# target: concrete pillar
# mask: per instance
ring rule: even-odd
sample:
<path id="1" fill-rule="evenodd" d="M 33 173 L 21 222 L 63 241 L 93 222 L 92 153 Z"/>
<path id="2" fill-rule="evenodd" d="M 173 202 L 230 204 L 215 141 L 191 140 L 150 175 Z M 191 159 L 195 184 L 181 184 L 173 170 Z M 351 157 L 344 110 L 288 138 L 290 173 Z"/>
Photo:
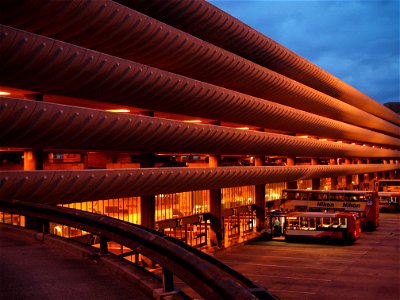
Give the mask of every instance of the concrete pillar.
<path id="1" fill-rule="evenodd" d="M 375 188 L 375 177 L 374 173 L 370 173 L 366 174 L 368 175 L 368 182 L 369 190 L 374 190 Z"/>
<path id="2" fill-rule="evenodd" d="M 44 161 L 43 160 L 43 149 L 31 149 L 33 150 L 28 150 L 24 152 L 24 170 L 43 170 Z M 32 94 L 26 94 L 23 96 L 27 99 L 32 100 L 39 102 L 43 102 L 44 98 L 44 95 L 39 93 L 36 93 Z"/>
<path id="3" fill-rule="evenodd" d="M 222 193 L 221 189 L 215 189 L 209 190 L 210 200 L 210 212 L 211 216 L 210 220 L 211 226 L 210 234 L 210 238 L 212 246 L 217 246 L 221 247 L 224 239 L 224 229 L 222 217 L 222 202 L 221 204 L 222 197 Z M 209 155 L 209 167 L 217 167 L 220 165 L 221 157 L 220 155 Z"/>
<path id="4" fill-rule="evenodd" d="M 88 169 L 88 153 L 82 153 L 82 157 L 83 169 Z"/>
<path id="5" fill-rule="evenodd" d="M 338 189 L 339 180 L 338 177 L 331 177 L 331 189 L 334 190 Z M 330 159 L 329 164 L 331 165 L 335 165 L 337 164 L 337 160 L 335 159 Z"/>
<path id="6" fill-rule="evenodd" d="M 296 189 L 298 188 L 297 181 L 292 181 L 287 183 L 287 188 L 290 189 Z M 294 157 L 295 158 L 291 157 L 293 158 L 287 158 L 286 162 L 287 166 L 294 166 L 296 163 L 296 158 Z"/>
<path id="7" fill-rule="evenodd" d="M 155 228 L 155 194 L 150 196 L 140 196 L 141 212 L 141 225 L 145 226 L 149 228 Z M 150 153 L 145 154 L 141 154 L 139 160 L 140 168 L 155 168 L 155 159 L 154 154 Z M 139 113 L 145 116 L 154 117 L 154 111 L 143 111 Z"/>
<path id="8" fill-rule="evenodd" d="M 36 149 L 34 150 L 28 150 L 24 151 L 24 170 L 43 170 L 44 161 L 43 160 L 43 150 L 41 149 Z"/>
<path id="9" fill-rule="evenodd" d="M 319 190 L 320 188 L 320 178 L 316 178 L 312 179 L 312 190 Z M 317 158 L 311 158 L 311 165 L 319 165 L 319 159 Z"/>
<path id="10" fill-rule="evenodd" d="M 255 185 L 255 191 L 256 213 L 256 229 L 259 233 L 262 229 L 266 228 L 265 227 L 266 203 L 265 200 L 265 184 Z M 255 157 L 255 166 L 263 166 L 265 160 L 264 156 L 259 156 Z"/>
<path id="11" fill-rule="evenodd" d="M 154 228 L 155 226 L 155 195 L 152 195 L 148 196 L 142 196 L 140 197 L 141 211 L 141 225 L 142 225 L 149 228 Z M 152 154 L 146 154 L 141 156 L 140 161 L 140 168 L 152 168 L 155 166 L 155 162 L 154 155 Z"/>
<path id="12" fill-rule="evenodd" d="M 352 183 L 352 175 L 346 175 L 346 181 L 345 179 L 346 183 L 345 181 L 346 185 L 346 189 L 351 189 L 353 188 Z M 346 165 L 350 165 L 351 164 L 351 160 L 350 159 L 346 159 L 345 162 Z"/>
<path id="13" fill-rule="evenodd" d="M 44 170 L 44 156 L 43 149 L 38 148 L 24 151 L 24 170 Z M 27 216 L 25 219 L 25 228 L 41 231 L 44 233 L 47 233 L 49 226 L 49 221 L 42 221 L 42 220 Z M 43 94 L 26 94 L 24 98 L 40 102 L 44 101 L 43 100 Z"/>

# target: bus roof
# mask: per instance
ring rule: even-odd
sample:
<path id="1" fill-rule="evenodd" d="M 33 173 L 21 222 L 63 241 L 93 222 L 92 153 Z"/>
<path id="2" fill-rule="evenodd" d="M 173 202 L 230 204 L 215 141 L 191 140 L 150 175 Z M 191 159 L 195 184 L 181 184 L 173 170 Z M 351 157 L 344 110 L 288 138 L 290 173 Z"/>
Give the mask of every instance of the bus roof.
<path id="1" fill-rule="evenodd" d="M 342 194 L 353 194 L 362 195 L 368 193 L 375 193 L 375 191 L 369 191 L 351 190 L 317 190 L 299 189 L 284 189 L 283 191 L 291 192 L 295 192 L 316 193 L 323 193 Z"/>
<path id="2" fill-rule="evenodd" d="M 396 192 L 392 191 L 394 192 L 378 192 L 378 196 L 394 196 L 398 197 L 400 196 L 400 192 Z"/>
<path id="3" fill-rule="evenodd" d="M 400 182 L 400 179 L 381 179 L 379 180 L 377 181 L 379 182 Z"/>
<path id="4" fill-rule="evenodd" d="M 355 213 L 347 212 L 291 212 L 286 214 L 286 217 L 331 217 L 350 217 L 355 216 Z"/>

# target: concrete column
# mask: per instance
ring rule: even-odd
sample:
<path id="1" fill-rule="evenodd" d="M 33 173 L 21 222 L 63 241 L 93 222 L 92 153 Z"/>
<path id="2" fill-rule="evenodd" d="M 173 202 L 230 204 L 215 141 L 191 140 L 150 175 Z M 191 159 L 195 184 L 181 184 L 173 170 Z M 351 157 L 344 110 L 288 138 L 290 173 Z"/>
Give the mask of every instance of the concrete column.
<path id="1" fill-rule="evenodd" d="M 24 151 L 24 170 L 44 170 L 44 156 L 43 149 L 38 148 Z M 48 232 L 49 222 L 27 216 L 25 218 L 25 228 L 41 231 L 46 234 L 46 227 Z M 43 100 L 43 94 L 27 94 L 23 96 L 27 99 L 42 102 Z"/>
<path id="2" fill-rule="evenodd" d="M 43 170 L 44 161 L 43 160 L 43 150 L 41 149 L 36 149 L 34 150 L 28 150 L 24 151 L 24 170 Z"/>
<path id="3" fill-rule="evenodd" d="M 359 190 L 365 190 L 364 180 L 365 176 L 365 175 L 363 172 L 362 174 L 358 174 L 358 182 Z"/>
<path id="4" fill-rule="evenodd" d="M 331 177 L 331 189 L 336 190 L 338 187 L 339 181 L 338 177 Z M 331 165 L 335 165 L 337 164 L 337 160 L 335 159 L 330 159 L 329 164 Z"/>
<path id="5" fill-rule="evenodd" d="M 210 238 L 212 246 L 217 246 L 221 247 L 224 239 L 224 229 L 222 217 L 222 202 L 221 204 L 222 197 L 222 193 L 221 189 L 215 189 L 209 190 L 210 200 L 210 212 L 211 216 L 210 223 L 211 223 Z M 220 155 L 209 155 L 209 167 L 217 167 L 220 165 L 221 157 Z"/>
<path id="6" fill-rule="evenodd" d="M 375 177 L 374 173 L 368 173 L 368 180 L 369 190 L 374 190 L 375 188 Z"/>
<path id="7" fill-rule="evenodd" d="M 287 183 L 287 188 L 290 189 L 296 189 L 298 188 L 297 181 L 292 181 Z M 287 166 L 294 166 L 296 163 L 296 159 L 295 157 L 293 158 L 287 158 L 286 162 L 287 164 Z"/>
<path id="8" fill-rule="evenodd" d="M 82 159 L 83 167 L 84 169 L 88 169 L 88 153 L 84 152 L 86 153 L 82 153 Z"/>
<path id="9" fill-rule="evenodd" d="M 346 189 L 352 189 L 352 175 L 347 175 L 346 178 Z M 345 163 L 346 165 L 350 165 L 351 164 L 351 160 L 349 159 L 345 159 Z"/>
<path id="10" fill-rule="evenodd" d="M 141 225 L 145 226 L 149 228 L 154 228 L 155 224 L 155 195 L 150 195 L 152 196 L 142 196 L 140 197 L 141 209 Z M 155 162 L 154 155 L 152 154 L 143 154 L 140 158 L 140 168 L 152 168 L 155 166 Z"/>
<path id="11" fill-rule="evenodd" d="M 255 191 L 256 213 L 256 229 L 259 233 L 262 229 L 266 228 L 265 227 L 266 203 L 265 200 L 265 184 L 255 185 Z M 264 156 L 259 156 L 255 157 L 255 166 L 263 166 L 265 160 Z"/>
<path id="12" fill-rule="evenodd" d="M 145 226 L 149 228 L 155 228 L 155 194 L 150 196 L 140 196 L 141 212 L 141 225 Z M 153 153 L 147 153 L 141 155 L 139 160 L 140 168 L 151 168 L 155 167 L 155 159 Z M 145 116 L 154 117 L 154 111 L 143 111 L 139 113 Z"/>
<path id="13" fill-rule="evenodd" d="M 43 156 L 43 149 L 31 149 L 33 150 L 28 150 L 24 152 L 24 170 L 43 170 L 43 163 L 44 165 Z M 33 93 L 35 94 L 26 94 L 23 96 L 27 99 L 32 100 L 39 102 L 43 102 L 44 97 L 43 94 L 37 93 Z"/>
<path id="14" fill-rule="evenodd" d="M 320 188 L 320 178 L 316 178 L 312 179 L 312 190 L 319 190 Z M 317 158 L 311 158 L 311 165 L 319 165 L 319 159 Z"/>

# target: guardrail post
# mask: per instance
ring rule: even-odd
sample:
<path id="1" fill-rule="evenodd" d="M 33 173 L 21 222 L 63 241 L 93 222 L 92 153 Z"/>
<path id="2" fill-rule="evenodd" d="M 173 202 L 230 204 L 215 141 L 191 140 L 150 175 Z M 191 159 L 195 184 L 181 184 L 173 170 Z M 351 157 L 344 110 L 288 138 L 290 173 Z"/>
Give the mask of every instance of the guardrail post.
<path id="1" fill-rule="evenodd" d="M 162 267 L 163 274 L 162 276 L 163 288 L 164 292 L 170 292 L 174 290 L 173 278 L 173 274 L 171 271 L 164 267 Z"/>
<path id="2" fill-rule="evenodd" d="M 42 223 L 42 233 L 45 234 L 49 234 L 50 232 L 50 225 L 49 221 L 43 220 Z"/>
<path id="3" fill-rule="evenodd" d="M 106 237 L 100 236 L 100 254 L 107 254 L 108 252 L 108 241 Z"/>

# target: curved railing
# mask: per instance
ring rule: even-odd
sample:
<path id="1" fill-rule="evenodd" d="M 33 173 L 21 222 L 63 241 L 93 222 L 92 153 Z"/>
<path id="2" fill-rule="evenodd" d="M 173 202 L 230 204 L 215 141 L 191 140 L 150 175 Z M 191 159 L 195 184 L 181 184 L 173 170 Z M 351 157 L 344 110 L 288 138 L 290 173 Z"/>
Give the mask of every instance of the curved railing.
<path id="1" fill-rule="evenodd" d="M 95 214 L 61 207 L 24 202 L 16 200 L 0 200 L 0 210 L 5 212 L 14 213 L 37 218 L 46 222 L 54 222 L 81 229 L 96 235 L 100 236 L 101 253 L 107 253 L 107 240 L 115 241 L 152 260 L 162 266 L 164 292 L 173 291 L 173 279 L 174 275 L 183 281 L 201 296 L 207 299 L 276 299 L 264 289 L 257 286 L 251 281 L 242 275 L 216 259 L 194 248 L 190 247 L 179 241 L 158 232 L 142 226 Z"/>

